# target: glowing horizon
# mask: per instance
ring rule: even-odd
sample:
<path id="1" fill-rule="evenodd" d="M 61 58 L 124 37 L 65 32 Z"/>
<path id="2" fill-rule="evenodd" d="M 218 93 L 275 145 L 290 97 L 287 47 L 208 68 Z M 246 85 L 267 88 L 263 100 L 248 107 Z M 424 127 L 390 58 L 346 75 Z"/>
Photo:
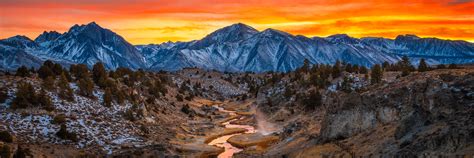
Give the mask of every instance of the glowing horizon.
<path id="1" fill-rule="evenodd" d="M 301 0 L 279 0 L 270 2 L 258 0 L 195 0 L 181 1 L 163 0 L 159 1 L 143 0 L 105 0 L 98 2 L 91 0 L 87 0 L 80 2 L 69 0 L 47 0 L 43 1 L 29 0 L 2 0 L 0 4 L 0 40 L 16 35 L 24 35 L 32 39 L 45 31 L 57 31 L 63 33 L 75 24 L 85 24 L 94 21 L 103 27 L 112 30 L 133 44 L 139 44 L 160 43 L 168 41 L 186 41 L 197 40 L 220 28 L 240 22 L 253 27 L 260 31 L 269 28 L 281 30 L 296 35 L 303 35 L 308 37 L 319 36 L 323 37 L 335 34 L 347 34 L 353 37 L 382 37 L 394 39 L 397 35 L 414 34 L 421 37 L 434 37 L 442 39 L 463 40 L 474 42 L 474 10 L 474 2 L 470 0 L 419 0 L 415 1 L 395 0 L 383 1 L 379 0 L 369 1 L 325 0 L 321 1 Z"/>

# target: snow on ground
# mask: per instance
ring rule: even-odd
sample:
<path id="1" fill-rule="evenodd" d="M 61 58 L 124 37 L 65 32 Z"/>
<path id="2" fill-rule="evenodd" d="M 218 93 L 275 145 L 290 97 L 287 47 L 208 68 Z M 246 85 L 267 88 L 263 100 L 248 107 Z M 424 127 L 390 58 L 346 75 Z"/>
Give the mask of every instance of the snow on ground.
<path id="1" fill-rule="evenodd" d="M 56 93 L 48 92 L 56 109 L 54 112 L 47 112 L 38 108 L 19 110 L 14 111 L 8 108 L 14 96 L 15 89 L 8 92 L 10 97 L 8 101 L 0 106 L 0 124 L 3 124 L 19 138 L 27 142 L 65 144 L 72 144 L 79 148 L 94 148 L 98 146 L 105 152 L 110 154 L 115 150 L 120 149 L 124 144 L 137 146 L 149 144 L 140 136 L 143 134 L 137 125 L 125 119 L 122 114 L 133 106 L 128 101 L 123 105 L 118 105 L 114 103 L 112 107 L 108 108 L 101 105 L 103 92 L 99 90 L 94 91 L 94 96 L 98 99 L 92 99 L 76 95 L 74 96 L 75 102 L 68 102 L 60 99 Z M 68 118 L 66 123 L 68 131 L 76 133 L 78 137 L 78 142 L 74 142 L 67 140 L 63 140 L 55 136 L 61 125 L 52 124 L 53 117 L 59 114 L 63 114 Z M 77 90 L 77 86 L 73 83 L 71 87 Z M 36 83 L 35 86 L 41 85 Z"/>

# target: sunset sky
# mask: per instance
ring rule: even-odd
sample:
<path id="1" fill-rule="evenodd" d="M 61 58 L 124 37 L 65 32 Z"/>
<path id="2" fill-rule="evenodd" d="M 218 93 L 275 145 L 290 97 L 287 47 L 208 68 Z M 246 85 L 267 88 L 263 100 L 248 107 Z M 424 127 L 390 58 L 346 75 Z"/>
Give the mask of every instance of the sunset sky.
<path id="1" fill-rule="evenodd" d="M 196 0 L 80 0 L 0 0 L 0 39 L 20 34 L 25 35 L 33 39 L 44 31 L 55 30 L 59 32 L 66 32 L 73 24 L 84 24 L 94 21 L 103 27 L 108 28 L 117 33 L 133 44 L 161 43 L 167 41 L 186 41 L 199 39 L 219 28 L 239 22 L 247 24 L 259 30 L 270 28 L 282 30 L 296 35 L 315 36 L 327 36 L 333 34 L 344 33 L 354 37 L 379 36 L 393 38 L 400 34 L 415 34 L 422 37 L 436 37 L 444 39 L 459 39 L 474 42 L 474 0 L 414 0 L 410 1 L 400 0 L 362 0 L 358 1 L 336 0 Z"/>

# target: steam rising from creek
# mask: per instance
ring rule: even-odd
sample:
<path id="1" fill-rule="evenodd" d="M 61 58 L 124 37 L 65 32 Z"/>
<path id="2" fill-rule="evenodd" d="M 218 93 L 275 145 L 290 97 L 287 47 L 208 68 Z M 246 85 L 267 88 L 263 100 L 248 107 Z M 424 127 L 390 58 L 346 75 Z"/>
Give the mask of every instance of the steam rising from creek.
<path id="1" fill-rule="evenodd" d="M 268 135 L 281 130 L 282 128 L 275 124 L 268 121 L 268 117 L 254 106 L 252 106 L 252 110 L 255 111 L 255 117 L 257 125 L 256 130 L 257 128 L 257 132 L 263 135 Z"/>

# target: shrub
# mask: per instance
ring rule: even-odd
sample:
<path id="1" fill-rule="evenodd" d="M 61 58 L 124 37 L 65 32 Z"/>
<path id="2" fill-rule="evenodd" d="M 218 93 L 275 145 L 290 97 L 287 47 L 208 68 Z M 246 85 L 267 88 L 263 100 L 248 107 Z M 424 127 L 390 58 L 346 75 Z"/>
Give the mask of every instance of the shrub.
<path id="1" fill-rule="evenodd" d="M 106 88 L 106 89 L 103 96 L 103 105 L 106 107 L 111 107 L 112 105 L 113 98 L 112 93 L 110 89 L 111 88 Z"/>
<path id="2" fill-rule="evenodd" d="M 86 78 L 83 78 L 78 81 L 79 93 L 79 94 L 83 96 L 92 98 L 93 96 L 94 83 L 93 82 L 89 77 L 84 77 Z"/>
<path id="3" fill-rule="evenodd" d="M 29 107 L 36 105 L 37 105 L 37 99 L 35 90 L 31 84 L 26 82 L 20 82 L 18 85 L 17 91 L 15 95 L 16 96 L 13 100 L 11 106 L 12 109 L 26 108 Z"/>
<path id="4" fill-rule="evenodd" d="M 317 107 L 321 106 L 322 102 L 322 97 L 318 90 L 311 90 L 308 95 L 304 97 L 303 101 L 303 105 L 308 109 L 313 110 Z"/>
<path id="5" fill-rule="evenodd" d="M 5 144 L 0 148 L 0 157 L 3 158 L 9 158 L 11 155 L 11 147 L 9 145 Z"/>
<path id="6" fill-rule="evenodd" d="M 62 124 L 66 123 L 67 120 L 65 115 L 63 114 L 60 114 L 56 115 L 53 119 L 51 123 L 54 124 Z"/>
<path id="7" fill-rule="evenodd" d="M 373 84 L 380 83 L 382 79 L 383 75 L 383 72 L 381 66 L 378 64 L 376 64 L 372 67 L 371 72 L 371 83 Z"/>
<path id="8" fill-rule="evenodd" d="M 13 154 L 13 158 L 22 158 L 33 157 L 29 148 L 24 148 L 20 146 L 18 146 L 18 148 L 14 155 Z"/>
<path id="9" fill-rule="evenodd" d="M 19 67 L 16 71 L 15 77 L 16 76 L 23 77 L 29 77 L 30 75 L 30 73 L 27 67 L 26 66 L 23 66 Z"/>
<path id="10" fill-rule="evenodd" d="M 125 119 L 126 119 L 133 122 L 134 121 L 136 121 L 136 118 L 135 117 L 132 109 L 128 109 L 123 115 Z"/>
<path id="11" fill-rule="evenodd" d="M 45 89 L 50 91 L 55 90 L 56 87 L 54 86 L 55 82 L 55 78 L 52 76 L 48 76 L 47 78 L 43 79 L 41 86 Z"/>
<path id="12" fill-rule="evenodd" d="M 425 59 L 421 59 L 418 67 L 418 71 L 421 72 L 429 71 L 429 67 L 425 61 Z"/>
<path id="13" fill-rule="evenodd" d="M 437 64 L 437 69 L 445 69 L 447 67 L 443 64 L 439 64 L 438 66 Z"/>
<path id="14" fill-rule="evenodd" d="M 74 101 L 74 96 L 73 91 L 70 86 L 68 81 L 67 78 L 64 73 L 62 73 L 60 78 L 57 84 L 58 88 L 59 86 L 59 90 L 58 94 L 60 98 L 70 101 Z"/>
<path id="15" fill-rule="evenodd" d="M 449 64 L 448 68 L 451 69 L 458 69 L 458 66 L 456 64 L 452 63 L 453 64 Z"/>
<path id="16" fill-rule="evenodd" d="M 8 93 L 6 88 L 0 88 L 0 103 L 4 103 L 6 100 L 7 98 L 8 100 Z"/>
<path id="17" fill-rule="evenodd" d="M 59 138 L 67 140 L 70 140 L 74 142 L 77 142 L 78 138 L 77 140 L 77 135 L 74 133 L 67 131 L 67 126 L 64 124 L 63 123 L 60 127 L 60 129 L 56 134 Z"/>
<path id="18" fill-rule="evenodd" d="M 183 100 L 183 99 L 182 95 L 178 94 L 176 96 L 176 100 L 180 102 L 184 101 Z"/>
<path id="19" fill-rule="evenodd" d="M 41 88 L 40 92 L 37 97 L 39 105 L 44 109 L 47 111 L 53 111 L 55 109 L 52 102 L 50 97 L 47 93 L 47 92 L 42 89 Z"/>
<path id="20" fill-rule="evenodd" d="M 13 136 L 7 131 L 0 131 L 0 141 L 2 141 L 8 143 L 12 143 L 13 141 Z"/>
<path id="21" fill-rule="evenodd" d="M 46 78 L 51 76 L 54 77 L 55 75 L 53 71 L 52 72 L 51 68 L 43 64 L 38 70 L 38 72 L 37 72 L 39 77 L 43 79 L 47 79 Z"/>
<path id="22" fill-rule="evenodd" d="M 92 71 L 92 74 L 93 80 L 99 87 L 104 88 L 106 87 L 106 83 L 105 83 L 107 79 L 107 73 L 104 66 L 101 62 L 97 62 L 99 63 L 94 64 Z"/>

